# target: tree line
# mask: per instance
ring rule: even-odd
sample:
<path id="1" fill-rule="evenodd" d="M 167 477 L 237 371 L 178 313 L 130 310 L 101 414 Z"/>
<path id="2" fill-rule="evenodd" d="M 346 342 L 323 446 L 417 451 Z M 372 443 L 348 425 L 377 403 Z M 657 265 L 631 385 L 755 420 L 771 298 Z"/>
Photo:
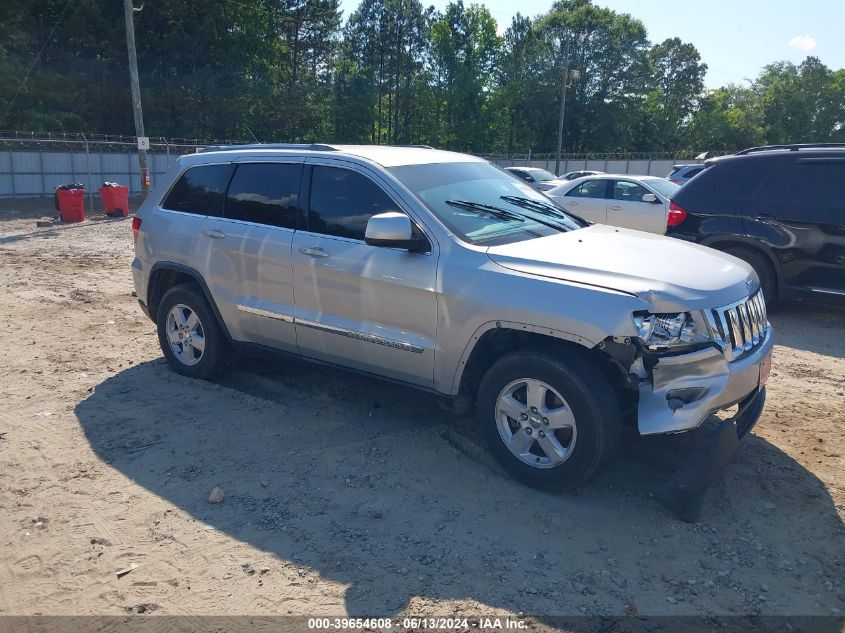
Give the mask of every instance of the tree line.
<path id="1" fill-rule="evenodd" d="M 497 153 L 551 152 L 555 148 L 564 64 L 581 72 L 567 92 L 564 143 L 565 152 L 645 152 L 695 150 L 731 150 L 767 143 L 845 141 L 845 69 L 832 70 L 811 56 L 798 65 L 781 61 L 767 65 L 756 79 L 708 91 L 703 88 L 706 69 L 694 44 L 675 38 L 652 44 L 642 21 L 583 0 L 557 0 L 546 13 L 532 18 L 517 14 L 501 36 L 495 19 L 484 6 L 453 0 L 441 12 L 416 0 L 365 0 L 345 19 L 336 0 L 146 0 L 135 21 L 145 123 L 149 136 L 309 142 L 424 144 L 463 151 Z M 0 129 L 133 134 L 122 2 L 94 0 L 5 0 L 0 37 Z M 36 57 L 61 14 L 62 18 L 40 56 Z"/>

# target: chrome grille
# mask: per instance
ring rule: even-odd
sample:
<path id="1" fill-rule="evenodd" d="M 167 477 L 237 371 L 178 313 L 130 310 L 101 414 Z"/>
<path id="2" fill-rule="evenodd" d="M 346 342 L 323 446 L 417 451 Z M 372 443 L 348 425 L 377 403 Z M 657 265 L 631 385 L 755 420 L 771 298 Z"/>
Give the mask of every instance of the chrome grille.
<path id="1" fill-rule="evenodd" d="M 717 341 L 721 345 L 728 360 L 734 360 L 751 351 L 769 335 L 770 330 L 767 320 L 765 301 L 761 290 L 753 295 L 733 304 L 710 310 L 705 311 L 710 326 Z"/>

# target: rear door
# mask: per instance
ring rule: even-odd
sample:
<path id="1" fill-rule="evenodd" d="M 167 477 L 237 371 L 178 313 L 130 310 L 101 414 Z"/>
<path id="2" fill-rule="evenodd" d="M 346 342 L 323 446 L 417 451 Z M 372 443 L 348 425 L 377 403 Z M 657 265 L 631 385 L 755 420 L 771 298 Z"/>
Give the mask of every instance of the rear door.
<path id="1" fill-rule="evenodd" d="M 254 343 L 286 351 L 297 351 L 294 323 L 294 301 L 291 250 L 298 209 L 298 195 L 302 170 L 302 159 L 293 158 L 285 162 L 238 162 L 229 184 L 221 217 L 209 221 L 204 234 L 209 246 L 207 281 L 233 339 Z"/>
<path id="2" fill-rule="evenodd" d="M 366 225 L 371 215 L 392 211 L 410 214 L 377 173 L 353 163 L 311 157 L 306 166 L 305 180 L 310 190 L 306 227 L 295 234 L 293 246 L 293 262 L 297 341 L 302 354 L 327 361 L 426 386 L 432 386 L 437 319 L 437 245 L 429 238 L 431 249 L 429 253 L 411 253 L 402 249 L 370 246 L 363 241 Z"/>
<path id="3" fill-rule="evenodd" d="M 206 260 L 209 244 L 202 232 L 208 228 L 209 217 L 213 218 L 221 214 L 227 185 L 233 168 L 229 163 L 198 165 L 190 167 L 181 174 L 154 213 L 144 220 L 151 249 L 156 252 L 158 260 L 177 263 L 197 269 L 205 277 L 203 264 Z"/>
<path id="4" fill-rule="evenodd" d="M 608 179 L 590 179 L 572 189 L 559 200 L 560 204 L 577 215 L 591 222 L 604 224 L 608 223 L 607 214 L 607 192 L 612 181 Z"/>
<path id="5" fill-rule="evenodd" d="M 662 202 L 650 203 L 642 201 L 643 195 L 653 193 L 635 181 L 619 179 L 612 181 L 611 198 L 607 207 L 607 224 L 659 234 L 664 234 L 666 229 L 666 207 Z"/>
<path id="6" fill-rule="evenodd" d="M 749 236 L 764 240 L 774 251 L 781 264 L 785 284 L 818 293 L 845 296 L 845 157 L 803 157 L 790 155 L 779 159 L 766 183 L 755 192 L 746 209 L 745 222 Z"/>

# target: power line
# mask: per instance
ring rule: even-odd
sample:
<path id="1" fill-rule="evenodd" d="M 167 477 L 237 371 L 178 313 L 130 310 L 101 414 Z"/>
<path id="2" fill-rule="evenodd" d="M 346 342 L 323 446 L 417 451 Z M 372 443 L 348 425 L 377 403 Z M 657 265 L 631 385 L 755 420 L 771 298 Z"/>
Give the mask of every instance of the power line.
<path id="1" fill-rule="evenodd" d="M 58 26 L 71 3 L 71 0 L 67 0 L 63 8 L 55 22 L 46 40 L 38 52 L 34 61 L 30 66 L 19 87 L 9 104 L 0 120 L 1 123 L 7 116 L 27 82 L 32 72 L 39 61 L 41 56 L 55 33 Z"/>

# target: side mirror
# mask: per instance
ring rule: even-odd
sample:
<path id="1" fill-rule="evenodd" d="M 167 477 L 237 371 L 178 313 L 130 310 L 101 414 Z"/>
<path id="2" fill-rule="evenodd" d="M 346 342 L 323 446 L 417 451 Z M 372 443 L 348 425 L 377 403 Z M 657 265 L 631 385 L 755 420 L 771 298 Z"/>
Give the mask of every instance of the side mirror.
<path id="1" fill-rule="evenodd" d="M 371 216 L 365 229 L 365 243 L 372 246 L 386 247 L 406 249 L 413 252 L 425 252 L 429 246 L 428 241 L 423 237 L 415 237 L 411 220 L 407 215 L 397 212 L 388 212 Z"/>
<path id="2" fill-rule="evenodd" d="M 648 203 L 655 203 L 659 202 L 655 194 L 651 193 L 647 193 L 642 196 L 642 201 Z"/>

